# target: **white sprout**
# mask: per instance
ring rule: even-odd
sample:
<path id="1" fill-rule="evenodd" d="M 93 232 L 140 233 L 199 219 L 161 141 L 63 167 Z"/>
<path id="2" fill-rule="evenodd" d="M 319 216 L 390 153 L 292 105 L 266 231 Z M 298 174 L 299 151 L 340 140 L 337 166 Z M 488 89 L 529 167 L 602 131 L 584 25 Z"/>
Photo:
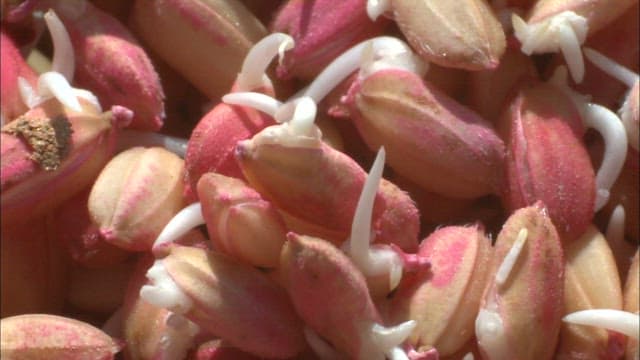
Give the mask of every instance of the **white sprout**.
<path id="1" fill-rule="evenodd" d="M 414 72 L 422 75 L 426 70 L 426 65 L 417 57 L 406 43 L 396 38 L 387 36 L 383 36 L 367 40 L 356 45 L 346 51 L 337 58 L 322 71 L 302 94 L 304 96 L 309 96 L 317 103 L 321 101 L 326 95 L 342 81 L 355 71 L 359 69 L 362 63 L 364 50 L 370 47 L 376 59 L 382 62 L 386 59 L 396 59 L 389 63 L 387 67 L 401 68 L 405 70 Z M 382 68 L 381 63 L 376 63 L 378 70 Z"/>
<path id="2" fill-rule="evenodd" d="M 625 311 L 612 309 L 591 309 L 574 312 L 565 316 L 562 321 L 574 324 L 600 327 L 624 334 L 636 340 L 640 338 L 640 315 Z"/>
<path id="3" fill-rule="evenodd" d="M 486 300 L 484 306 L 480 309 L 475 321 L 475 331 L 479 346 L 492 358 L 501 359 L 507 359 L 509 348 L 508 341 L 505 334 L 505 325 L 499 311 L 496 293 L 500 291 L 500 287 L 505 284 L 521 252 L 528 235 L 528 230 L 525 228 L 521 228 L 514 243 L 496 272 L 495 281 L 496 288 Z"/>
<path id="4" fill-rule="evenodd" d="M 249 51 L 244 60 L 241 72 L 238 75 L 236 80 L 239 91 L 249 91 L 264 86 L 272 86 L 270 79 L 265 75 L 266 70 L 274 57 L 278 54 L 279 62 L 282 62 L 284 52 L 294 47 L 294 41 L 292 37 L 283 33 L 273 33 L 258 41 Z"/>
<path id="5" fill-rule="evenodd" d="M 596 197 L 595 212 L 599 211 L 609 200 L 609 191 L 618 177 L 624 165 L 627 153 L 627 135 L 623 124 L 616 114 L 604 107 L 596 104 L 590 103 L 583 108 L 583 117 L 585 125 L 598 131 L 604 139 L 605 143 L 605 150 L 602 162 L 596 176 L 596 184 L 597 190 Z"/>
<path id="6" fill-rule="evenodd" d="M 73 49 L 69 35 L 60 19 L 53 10 L 50 10 L 45 13 L 44 18 L 51 35 L 53 44 L 54 51 L 51 68 L 52 72 L 58 73 L 64 77 L 68 82 L 72 82 L 73 80 L 75 69 L 75 59 Z"/>
<path id="7" fill-rule="evenodd" d="M 624 207 L 619 204 L 614 209 L 611 214 L 607 225 L 605 237 L 613 253 L 617 267 L 621 275 L 627 271 L 632 259 L 630 256 L 636 249 L 635 245 L 632 244 L 625 241 L 625 221 L 626 216 Z"/>
<path id="8" fill-rule="evenodd" d="M 180 138 L 158 133 L 145 131 L 129 130 L 128 129 L 120 132 L 117 138 L 116 149 L 116 153 L 132 147 L 141 146 L 159 146 L 164 148 L 183 158 L 185 157 L 187 148 L 187 139 Z"/>
<path id="9" fill-rule="evenodd" d="M 514 243 L 496 272 L 495 279 L 497 286 L 503 286 L 506 282 L 511 272 L 521 253 L 528 235 L 528 231 L 526 228 L 522 228 L 519 232 L 516 239 Z"/>
<path id="10" fill-rule="evenodd" d="M 205 224 L 204 218 L 202 214 L 201 203 L 197 202 L 186 207 L 179 212 L 169 221 L 153 244 L 154 249 L 163 244 L 173 242 L 187 233 L 195 227 Z"/>
<path id="11" fill-rule="evenodd" d="M 322 134 L 320 130 L 314 123 L 317 110 L 315 102 L 310 97 L 302 97 L 289 103 L 285 103 L 276 110 L 276 119 L 280 118 L 280 124 L 267 127 L 257 134 L 250 140 L 246 140 L 238 142 L 238 149 L 242 149 L 252 143 L 255 145 L 266 144 L 277 144 L 287 146 L 316 147 L 321 145 Z"/>
<path id="12" fill-rule="evenodd" d="M 40 75 L 38 79 L 37 88 L 37 98 L 39 103 L 51 98 L 54 97 L 64 105 L 73 110 L 79 112 L 82 110 L 81 106 L 69 82 L 60 73 L 54 72 L 48 72 Z"/>
<path id="13" fill-rule="evenodd" d="M 475 332 L 479 346 L 492 358 L 499 359 L 505 359 L 509 358 L 507 352 L 509 348 L 506 340 L 504 323 L 499 313 L 495 300 L 491 299 L 485 308 L 480 309 L 475 321 Z"/>
<path id="14" fill-rule="evenodd" d="M 593 64 L 606 73 L 622 82 L 630 89 L 625 96 L 623 104 L 618 111 L 626 131 L 629 145 L 638 151 L 640 144 L 639 129 L 637 115 L 637 107 L 635 115 L 632 107 L 637 106 L 638 100 L 637 98 L 640 76 L 632 71 L 610 59 L 602 54 L 590 48 L 584 48 L 585 55 Z"/>
<path id="15" fill-rule="evenodd" d="M 245 106 L 258 110 L 270 116 L 275 118 L 276 113 L 283 103 L 272 97 L 261 93 L 253 92 L 234 92 L 225 95 L 222 97 L 222 101 L 227 104 Z"/>
<path id="16" fill-rule="evenodd" d="M 150 280 L 150 284 L 142 287 L 140 291 L 140 297 L 149 303 L 156 306 L 167 309 L 178 314 L 185 314 L 192 308 L 193 303 L 189 297 L 179 287 L 171 277 L 164 265 L 162 260 L 156 260 L 151 268 L 147 272 L 146 277 Z"/>
<path id="17" fill-rule="evenodd" d="M 37 90 L 34 90 L 29 83 L 24 78 L 18 77 L 18 83 L 19 89 L 22 100 L 29 108 L 33 108 L 45 101 L 54 97 L 65 106 L 73 110 L 79 112 L 83 110 L 77 98 L 82 98 L 88 101 L 95 107 L 97 111 L 102 111 L 98 100 L 92 93 L 86 90 L 73 88 L 70 84 L 73 78 L 75 67 L 73 48 L 68 34 L 62 22 L 57 16 L 53 10 L 48 10 L 44 16 L 45 21 L 51 35 L 54 46 L 54 52 L 52 66 L 52 70 L 44 73 L 39 76 L 37 84 Z"/>
<path id="18" fill-rule="evenodd" d="M 599 52 L 593 49 L 585 47 L 583 50 L 586 57 L 597 67 L 604 72 L 625 84 L 631 89 L 639 79 L 639 75 L 610 59 Z"/>
<path id="19" fill-rule="evenodd" d="M 316 103 L 309 97 L 302 97 L 296 104 L 293 116 L 288 124 L 293 134 L 298 135 L 307 136 L 312 133 L 315 127 L 314 123 L 317 111 Z"/>
<path id="20" fill-rule="evenodd" d="M 399 283 L 401 279 L 403 268 L 402 260 L 396 252 L 387 246 L 371 247 L 372 230 L 371 227 L 373 208 L 376 196 L 384 167 L 385 155 L 384 147 L 381 147 L 366 179 L 359 199 L 356 207 L 352 224 L 350 237 L 343 245 L 343 247 L 353 262 L 362 272 L 365 276 L 370 277 L 386 274 L 389 274 L 389 290 L 393 290 Z"/>
<path id="21" fill-rule="evenodd" d="M 515 14 L 512 15 L 512 24 L 514 29 L 515 35 L 522 44 L 521 51 L 526 54 L 554 52 L 561 51 L 569 68 L 572 77 L 576 83 L 581 83 L 584 76 L 584 62 L 580 46 L 585 41 L 588 30 L 588 24 L 586 19 L 571 11 L 564 11 L 545 20 L 531 24 L 527 24 L 522 18 Z"/>
<path id="22" fill-rule="evenodd" d="M 390 0 L 368 0 L 366 6 L 366 11 L 368 16 L 372 21 L 376 21 L 378 17 L 386 12 L 391 10 L 391 5 Z"/>
<path id="23" fill-rule="evenodd" d="M 557 68 L 549 82 L 555 85 L 571 98 L 579 112 L 586 127 L 592 128 L 599 132 L 603 138 L 605 143 L 605 150 L 602 163 L 596 174 L 596 200 L 594 210 L 596 212 L 600 210 L 607 202 L 609 198 L 609 190 L 615 182 L 621 171 L 625 161 L 627 153 L 627 136 L 626 131 L 622 122 L 618 116 L 606 108 L 597 104 L 589 103 L 586 97 L 572 90 L 567 84 L 567 70 L 563 65 Z"/>
<path id="24" fill-rule="evenodd" d="M 378 352 L 384 354 L 393 360 L 398 359 L 402 359 L 401 354 L 406 355 L 403 350 L 399 348 L 399 345 L 403 343 L 411 334 L 417 325 L 416 320 L 410 320 L 394 326 L 386 327 L 375 323 L 371 326 L 370 333 L 370 337 L 371 345 L 377 348 Z"/>
<path id="25" fill-rule="evenodd" d="M 253 92 L 241 92 L 237 93 L 231 93 L 223 96 L 223 102 L 230 104 L 250 107 L 263 112 L 273 117 L 279 125 L 271 126 L 265 129 L 259 136 L 266 137 L 266 141 L 284 140 L 291 139 L 298 137 L 305 137 L 318 138 L 321 134 L 315 123 L 315 118 L 317 114 L 317 107 L 315 102 L 309 96 L 304 96 L 293 100 L 287 103 L 283 103 L 267 95 Z"/>

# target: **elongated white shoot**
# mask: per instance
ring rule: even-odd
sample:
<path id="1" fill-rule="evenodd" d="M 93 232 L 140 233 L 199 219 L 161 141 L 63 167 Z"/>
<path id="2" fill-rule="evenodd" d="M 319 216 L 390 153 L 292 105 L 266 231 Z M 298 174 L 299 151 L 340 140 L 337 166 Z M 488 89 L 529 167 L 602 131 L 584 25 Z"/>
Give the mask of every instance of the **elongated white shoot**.
<path id="1" fill-rule="evenodd" d="M 521 253 L 527 238 L 528 234 L 528 230 L 524 228 L 520 230 L 514 243 L 496 272 L 495 280 L 498 287 L 503 286 L 508 279 L 512 271 L 514 266 L 518 259 Z"/>
<path id="2" fill-rule="evenodd" d="M 600 327 L 624 334 L 636 340 L 640 338 L 640 315 L 621 310 L 609 309 L 592 309 L 579 311 L 566 315 L 563 319 L 564 322 L 575 324 Z"/>
<path id="3" fill-rule="evenodd" d="M 605 150 L 603 159 L 601 165 L 596 174 L 596 197 L 595 212 L 599 211 L 609 200 L 609 192 L 619 175 L 626 159 L 628 142 L 625 128 L 620 119 L 615 113 L 604 107 L 593 103 L 589 103 L 583 109 L 583 119 L 587 127 L 593 128 L 599 132 L 604 139 L 605 145 Z"/>
<path id="4" fill-rule="evenodd" d="M 586 19 L 571 11 L 565 11 L 552 16 L 544 21 L 528 24 L 516 14 L 512 14 L 512 23 L 515 35 L 522 44 L 521 51 L 528 55 L 535 53 L 545 53 L 561 51 L 569 68 L 572 77 L 576 83 L 582 82 L 584 75 L 584 62 L 581 50 L 581 44 L 585 41 L 588 30 L 588 24 Z"/>
<path id="5" fill-rule="evenodd" d="M 594 65 L 604 72 L 625 84 L 631 89 L 639 79 L 639 75 L 625 67 L 610 59 L 601 53 L 593 49 L 585 47 L 583 49 L 585 57 L 591 61 Z"/>
<path id="6" fill-rule="evenodd" d="M 348 241 L 350 246 L 349 250 L 349 254 L 353 261 L 358 265 L 363 265 L 366 269 L 367 263 L 371 262 L 369 251 L 371 240 L 371 227 L 373 208 L 383 171 L 386 153 L 383 146 L 378 152 L 364 184 L 363 188 L 356 207 L 352 224 L 350 237 Z"/>
<path id="7" fill-rule="evenodd" d="M 241 71 L 238 75 L 236 81 L 239 91 L 249 91 L 264 86 L 272 87 L 271 81 L 265 73 L 270 63 L 277 54 L 281 63 L 286 51 L 292 49 L 295 43 L 292 37 L 283 33 L 273 33 L 258 41 L 249 51 L 244 60 Z"/>
<path id="8" fill-rule="evenodd" d="M 70 38 L 68 33 L 62 22 L 52 9 L 45 13 L 44 18 L 52 39 L 54 51 L 52 62 L 52 72 L 56 72 L 62 75 L 70 84 L 73 80 L 75 69 L 75 60 L 74 53 Z"/>
<path id="9" fill-rule="evenodd" d="M 605 143 L 605 151 L 602 163 L 596 174 L 596 199 L 594 209 L 597 212 L 606 204 L 609 198 L 609 191 L 618 177 L 626 159 L 628 142 L 626 130 L 621 120 L 617 115 L 606 108 L 597 104 L 589 103 L 587 97 L 571 89 L 567 83 L 567 72 L 565 66 L 559 66 L 555 71 L 549 82 L 557 86 L 572 99 L 581 116 L 586 127 L 592 128 L 599 132 L 603 138 Z"/>
<path id="10" fill-rule="evenodd" d="M 594 65 L 606 73 L 622 82 L 630 89 L 625 96 L 623 104 L 619 110 L 618 113 L 626 131 L 629 145 L 638 151 L 640 141 L 638 121 L 638 89 L 640 78 L 638 74 L 619 64 L 593 49 L 588 48 L 584 48 L 584 54 Z"/>
<path id="11" fill-rule="evenodd" d="M 366 277 L 371 277 L 388 274 L 389 278 L 389 290 L 393 290 L 400 282 L 403 270 L 403 261 L 397 252 L 386 245 L 372 246 L 372 231 L 371 227 L 373 210 L 375 199 L 383 173 L 385 157 L 385 149 L 381 147 L 366 179 L 354 214 L 350 237 L 343 246 L 355 265 L 359 268 Z"/>
<path id="12" fill-rule="evenodd" d="M 242 106 L 246 106 L 260 111 L 270 116 L 275 118 L 276 113 L 283 103 L 272 97 L 261 93 L 253 92 L 235 92 L 224 95 L 221 100 L 227 104 Z"/>
<path id="13" fill-rule="evenodd" d="M 73 78 L 75 67 L 73 48 L 68 34 L 63 24 L 52 9 L 45 14 L 44 18 L 51 35 L 54 47 L 54 53 L 52 65 L 52 70 L 41 74 L 38 79 L 37 89 L 34 91 L 25 79 L 19 79 L 19 89 L 22 100 L 29 108 L 33 108 L 37 106 L 41 103 L 51 98 L 55 98 L 66 107 L 77 112 L 81 112 L 82 108 L 77 98 L 81 98 L 87 100 L 97 111 L 101 112 L 102 110 L 98 100 L 95 95 L 86 90 L 73 88 L 70 84 Z"/>
<path id="14" fill-rule="evenodd" d="M 202 214 L 201 203 L 197 202 L 186 207 L 179 212 L 169 221 L 153 244 L 154 249 L 163 244 L 173 242 L 194 228 L 206 223 Z"/>
<path id="15" fill-rule="evenodd" d="M 383 36 L 367 40 L 356 45 L 343 53 L 324 69 L 309 86 L 302 95 L 311 97 L 317 103 L 321 101 L 324 97 L 342 81 L 355 71 L 359 69 L 361 64 L 364 49 L 371 46 L 376 58 L 381 59 L 393 57 L 404 57 L 411 58 L 403 64 L 412 64 L 412 68 L 405 68 L 405 70 L 423 74 L 425 70 L 425 66 L 413 53 L 410 47 L 402 41 L 393 37 Z M 399 64 L 404 62 L 395 61 Z"/>
<path id="16" fill-rule="evenodd" d="M 378 17 L 386 12 L 391 11 L 391 5 L 390 0 L 368 0 L 367 2 L 366 9 L 368 17 L 373 21 L 376 21 Z"/>

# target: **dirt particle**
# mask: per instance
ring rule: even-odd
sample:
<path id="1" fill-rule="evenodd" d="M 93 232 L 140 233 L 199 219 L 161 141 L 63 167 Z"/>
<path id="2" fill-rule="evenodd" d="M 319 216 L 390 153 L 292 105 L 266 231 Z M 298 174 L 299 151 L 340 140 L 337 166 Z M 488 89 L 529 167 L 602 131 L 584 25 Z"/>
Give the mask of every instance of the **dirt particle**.
<path id="1" fill-rule="evenodd" d="M 70 151 L 72 130 L 71 124 L 65 116 L 60 115 L 51 119 L 45 118 L 34 118 L 20 117 L 2 130 L 12 135 L 23 137 L 32 149 L 31 159 L 39 163 L 42 168 L 47 171 L 52 171 L 57 169 Z"/>

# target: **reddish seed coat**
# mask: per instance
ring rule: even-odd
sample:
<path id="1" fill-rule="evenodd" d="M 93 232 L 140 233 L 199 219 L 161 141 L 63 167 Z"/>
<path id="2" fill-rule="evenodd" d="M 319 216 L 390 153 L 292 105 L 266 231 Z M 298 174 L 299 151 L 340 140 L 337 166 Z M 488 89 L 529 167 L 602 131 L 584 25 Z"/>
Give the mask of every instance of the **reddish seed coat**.
<path id="1" fill-rule="evenodd" d="M 185 167 L 186 171 L 185 180 L 187 186 L 186 193 L 190 196 L 197 198 L 196 190 L 198 179 L 207 172 L 214 172 L 224 175 L 241 179 L 244 177 L 234 155 L 237 142 L 248 139 L 265 127 L 276 124 L 273 119 L 255 110 L 246 107 L 234 106 L 220 103 L 203 117 L 193 131 L 188 143 L 185 159 Z"/>

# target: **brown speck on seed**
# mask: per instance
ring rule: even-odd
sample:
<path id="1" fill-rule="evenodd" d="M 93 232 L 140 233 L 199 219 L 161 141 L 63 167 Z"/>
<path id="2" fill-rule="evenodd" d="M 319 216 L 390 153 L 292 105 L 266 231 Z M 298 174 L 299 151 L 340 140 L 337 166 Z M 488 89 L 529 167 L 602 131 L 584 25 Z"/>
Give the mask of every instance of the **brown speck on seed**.
<path id="1" fill-rule="evenodd" d="M 73 132 L 69 120 L 64 116 L 60 115 L 51 119 L 45 118 L 31 118 L 21 117 L 15 120 L 15 124 L 2 130 L 12 135 L 22 136 L 33 150 L 31 154 L 31 159 L 39 163 L 44 170 L 49 171 L 56 170 L 69 152 L 71 143 L 71 136 Z"/>

